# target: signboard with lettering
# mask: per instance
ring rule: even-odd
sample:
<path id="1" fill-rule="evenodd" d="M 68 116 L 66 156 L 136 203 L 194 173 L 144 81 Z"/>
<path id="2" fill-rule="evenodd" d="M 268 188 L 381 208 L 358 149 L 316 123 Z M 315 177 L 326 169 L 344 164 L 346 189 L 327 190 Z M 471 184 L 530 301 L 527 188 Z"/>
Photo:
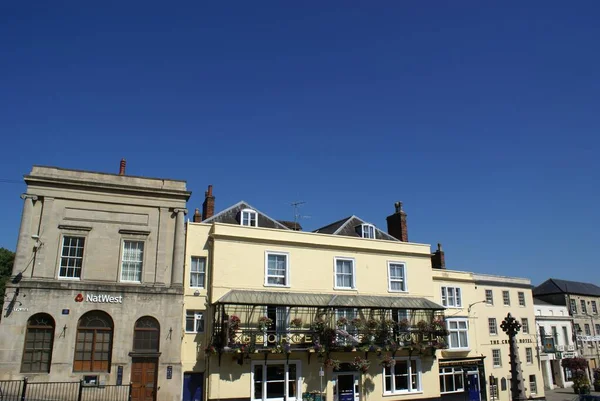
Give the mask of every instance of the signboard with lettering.
<path id="1" fill-rule="evenodd" d="M 75 302 L 82 302 L 84 301 L 94 303 L 118 303 L 123 304 L 123 296 L 115 296 L 107 294 L 86 294 L 85 299 L 83 294 L 79 293 L 75 298 Z"/>

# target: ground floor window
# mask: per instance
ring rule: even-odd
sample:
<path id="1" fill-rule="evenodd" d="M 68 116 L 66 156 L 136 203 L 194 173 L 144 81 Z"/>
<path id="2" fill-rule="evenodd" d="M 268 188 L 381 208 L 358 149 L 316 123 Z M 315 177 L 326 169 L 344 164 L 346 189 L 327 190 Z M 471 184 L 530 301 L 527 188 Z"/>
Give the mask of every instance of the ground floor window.
<path id="1" fill-rule="evenodd" d="M 566 381 L 572 381 L 572 372 L 569 368 L 563 367 L 564 375 Z"/>
<path id="2" fill-rule="evenodd" d="M 460 392 L 464 392 L 464 381 L 463 372 L 462 368 L 447 367 L 445 368 L 440 368 L 439 372 L 440 390 L 441 394 L 447 393 Z"/>
<path id="3" fill-rule="evenodd" d="M 300 399 L 299 389 L 300 367 L 299 363 L 290 361 L 286 365 L 286 361 L 268 361 L 266 362 L 260 362 L 252 364 L 252 380 L 253 384 L 252 395 L 252 400 L 271 400 Z"/>
<path id="4" fill-rule="evenodd" d="M 537 393 L 537 389 L 536 376 L 534 375 L 530 375 L 529 378 L 529 384 L 530 394 L 535 394 Z"/>
<path id="5" fill-rule="evenodd" d="M 421 391 L 421 378 L 420 359 L 414 359 L 409 360 L 405 359 L 397 359 L 395 365 L 384 368 L 384 392 L 387 394 L 413 392 Z"/>

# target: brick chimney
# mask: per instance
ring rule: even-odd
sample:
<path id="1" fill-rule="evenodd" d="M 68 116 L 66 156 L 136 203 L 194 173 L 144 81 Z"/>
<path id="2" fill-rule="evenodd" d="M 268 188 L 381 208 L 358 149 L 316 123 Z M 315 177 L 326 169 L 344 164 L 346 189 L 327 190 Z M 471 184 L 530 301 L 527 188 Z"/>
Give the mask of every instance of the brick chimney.
<path id="1" fill-rule="evenodd" d="M 200 213 L 198 208 L 196 208 L 193 217 L 193 222 L 201 222 L 202 220 L 202 215 Z"/>
<path id="2" fill-rule="evenodd" d="M 202 214 L 203 220 L 207 219 L 213 216 L 214 214 L 214 208 L 215 198 L 212 193 L 212 185 L 209 185 L 207 191 L 205 191 L 205 200 L 203 204 L 203 210 Z"/>
<path id="3" fill-rule="evenodd" d="M 445 269 L 445 255 L 443 249 L 442 251 L 442 246 L 439 242 L 437 245 L 437 250 L 433 253 L 431 254 L 431 258 L 432 268 L 437 269 Z"/>
<path id="4" fill-rule="evenodd" d="M 395 202 L 395 213 L 387 217 L 388 234 L 403 242 L 408 242 L 407 219 L 407 215 L 402 209 L 402 202 Z"/>
<path id="5" fill-rule="evenodd" d="M 121 159 L 120 164 L 119 175 L 123 176 L 124 174 L 125 176 L 126 163 L 126 159 L 122 158 L 124 159 Z"/>

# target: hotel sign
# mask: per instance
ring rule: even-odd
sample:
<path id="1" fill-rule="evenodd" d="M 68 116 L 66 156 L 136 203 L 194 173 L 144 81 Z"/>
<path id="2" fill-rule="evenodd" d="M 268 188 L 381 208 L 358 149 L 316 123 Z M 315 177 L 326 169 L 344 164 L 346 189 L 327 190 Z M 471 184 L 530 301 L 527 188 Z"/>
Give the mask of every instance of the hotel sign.
<path id="1" fill-rule="evenodd" d="M 94 303 L 116 303 L 123 304 L 123 296 L 114 296 L 107 294 L 86 294 L 85 299 L 83 294 L 79 293 L 75 298 L 75 302 L 82 302 L 84 301 Z"/>

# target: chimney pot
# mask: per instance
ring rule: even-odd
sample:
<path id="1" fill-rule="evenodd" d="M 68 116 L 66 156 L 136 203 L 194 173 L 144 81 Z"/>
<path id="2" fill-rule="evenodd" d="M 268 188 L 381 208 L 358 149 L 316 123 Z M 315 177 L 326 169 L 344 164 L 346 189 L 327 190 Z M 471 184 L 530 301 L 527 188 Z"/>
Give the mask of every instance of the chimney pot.
<path id="1" fill-rule="evenodd" d="M 214 214 L 214 210 L 215 198 L 212 193 L 213 186 L 212 185 L 208 185 L 208 189 L 205 193 L 205 200 L 203 204 L 203 209 L 202 214 L 203 220 L 205 220 L 213 216 Z"/>
<path id="2" fill-rule="evenodd" d="M 394 203 L 395 209 L 395 213 L 387 217 L 388 232 L 390 235 L 403 242 L 408 242 L 408 237 L 406 213 L 402 210 L 402 202 L 399 201 Z"/>
<path id="3" fill-rule="evenodd" d="M 193 222 L 201 222 L 202 220 L 202 215 L 200 213 L 198 208 L 196 208 L 193 217 Z"/>
<path id="4" fill-rule="evenodd" d="M 431 258 L 432 268 L 439 269 L 445 269 L 445 254 L 443 250 L 442 251 L 442 247 L 441 243 L 436 244 L 438 245 L 437 250 L 433 253 L 431 254 Z"/>
<path id="5" fill-rule="evenodd" d="M 120 175 L 122 176 L 125 175 L 126 165 L 126 159 L 124 158 L 122 158 L 120 162 L 119 176 Z"/>

